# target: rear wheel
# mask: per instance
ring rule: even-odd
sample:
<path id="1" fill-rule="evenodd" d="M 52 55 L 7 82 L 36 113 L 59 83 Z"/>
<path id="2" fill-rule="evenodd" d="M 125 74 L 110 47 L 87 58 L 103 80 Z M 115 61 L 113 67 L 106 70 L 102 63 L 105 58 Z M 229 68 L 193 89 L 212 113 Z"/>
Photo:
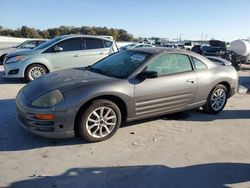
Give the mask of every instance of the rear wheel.
<path id="1" fill-rule="evenodd" d="M 210 93 L 207 100 L 206 104 L 203 106 L 203 110 L 206 112 L 213 114 L 216 114 L 223 110 L 224 106 L 225 107 L 228 97 L 228 91 L 226 87 L 224 85 L 218 84 Z"/>
<path id="2" fill-rule="evenodd" d="M 107 139 L 114 135 L 120 126 L 121 122 L 121 114 L 120 110 L 116 104 L 108 100 L 95 100 L 97 101 L 93 101 L 91 105 L 85 111 L 80 114 L 80 117 L 78 121 L 78 134 L 83 138 L 88 141 L 93 142 L 106 140 Z"/>
<path id="3" fill-rule="evenodd" d="M 37 64 L 34 64 L 30 65 L 27 69 L 25 73 L 25 78 L 27 81 L 31 81 L 37 79 L 37 78 L 46 74 L 47 74 L 47 70 L 46 67 L 42 66 L 44 65 Z"/>

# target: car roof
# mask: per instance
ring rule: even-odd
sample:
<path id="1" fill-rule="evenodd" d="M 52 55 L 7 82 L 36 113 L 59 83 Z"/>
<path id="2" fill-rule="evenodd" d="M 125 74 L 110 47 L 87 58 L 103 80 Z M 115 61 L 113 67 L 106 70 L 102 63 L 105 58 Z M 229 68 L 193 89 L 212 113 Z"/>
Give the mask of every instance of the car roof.
<path id="1" fill-rule="evenodd" d="M 72 34 L 68 35 L 62 35 L 58 37 L 61 37 L 61 39 L 72 38 L 83 37 L 87 38 L 91 38 L 102 39 L 110 41 L 114 41 L 114 40 L 107 38 L 103 36 L 97 36 L 91 35 L 77 34 Z"/>
<path id="2" fill-rule="evenodd" d="M 142 48 L 130 49 L 127 51 L 134 51 L 138 52 L 147 53 L 154 55 L 165 53 L 177 53 L 189 55 L 200 60 L 205 63 L 208 67 L 208 68 L 212 68 L 218 66 L 215 63 L 209 60 L 205 57 L 200 55 L 201 54 L 194 53 L 194 52 L 183 49 L 172 48 L 162 47 L 149 47 L 147 48 Z"/>
<path id="3" fill-rule="evenodd" d="M 35 39 L 29 39 L 24 42 L 31 41 L 48 41 L 50 39 L 39 39 L 33 38 Z"/>

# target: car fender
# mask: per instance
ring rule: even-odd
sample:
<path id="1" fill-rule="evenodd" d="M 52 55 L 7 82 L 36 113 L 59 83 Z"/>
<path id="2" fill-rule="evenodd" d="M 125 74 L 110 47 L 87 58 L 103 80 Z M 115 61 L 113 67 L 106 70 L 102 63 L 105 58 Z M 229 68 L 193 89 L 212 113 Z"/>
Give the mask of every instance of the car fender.
<path id="1" fill-rule="evenodd" d="M 49 72 L 52 72 L 53 70 L 53 68 L 50 61 L 50 58 L 42 57 L 33 57 L 25 59 L 22 63 L 23 63 L 23 75 L 25 75 L 25 70 L 26 72 L 27 67 L 33 64 L 37 64 L 36 63 L 43 65 L 47 68 Z"/>

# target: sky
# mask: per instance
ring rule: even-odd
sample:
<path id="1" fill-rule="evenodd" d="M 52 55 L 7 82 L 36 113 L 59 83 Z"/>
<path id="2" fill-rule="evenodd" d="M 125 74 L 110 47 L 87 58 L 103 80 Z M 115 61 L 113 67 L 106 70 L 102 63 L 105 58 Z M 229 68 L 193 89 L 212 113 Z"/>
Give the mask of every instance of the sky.
<path id="1" fill-rule="evenodd" d="M 57 27 L 62 25 L 67 26 L 92 26 L 125 29 L 136 37 L 150 37 L 152 36 L 173 39 L 180 38 L 194 40 L 205 39 L 209 39 L 213 38 L 228 41 L 250 37 L 250 0 L 0 0 L 0 25 L 6 28 L 16 29 L 24 25 L 29 27 L 33 27 L 39 29 L 45 29 Z"/>

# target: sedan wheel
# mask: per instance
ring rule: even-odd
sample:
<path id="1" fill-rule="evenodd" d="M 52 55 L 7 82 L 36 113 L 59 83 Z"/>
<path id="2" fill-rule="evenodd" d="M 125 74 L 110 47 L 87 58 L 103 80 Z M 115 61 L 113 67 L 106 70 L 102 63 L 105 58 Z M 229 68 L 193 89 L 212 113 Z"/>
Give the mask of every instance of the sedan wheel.
<path id="1" fill-rule="evenodd" d="M 207 102 L 203 107 L 204 110 L 209 113 L 213 114 L 220 113 L 218 112 L 222 111 L 226 104 L 228 96 L 228 92 L 226 87 L 223 85 L 218 84 L 214 89 L 213 89 L 209 96 L 207 100 Z"/>
<path id="2" fill-rule="evenodd" d="M 221 109 L 221 107 L 222 109 L 226 101 L 226 94 L 225 90 L 220 88 L 221 89 L 217 89 L 213 94 L 211 98 L 211 101 L 213 110 L 217 111 Z"/>
<path id="3" fill-rule="evenodd" d="M 87 110 L 80 115 L 80 118 L 78 124 L 78 132 L 81 137 L 91 142 L 100 141 L 105 140 L 113 136 L 120 126 L 121 122 L 121 114 L 119 109 L 117 105 L 114 103 L 110 101 L 106 100 L 96 100 L 91 104 Z"/>
<path id="4" fill-rule="evenodd" d="M 95 109 L 89 116 L 86 122 L 86 127 L 89 134 L 93 137 L 97 138 L 101 138 L 105 137 L 111 133 L 115 127 L 117 120 L 117 116 L 113 109 L 109 107 L 103 107 Z"/>
<path id="5" fill-rule="evenodd" d="M 26 78 L 29 82 L 30 81 L 37 79 L 37 78 L 42 76 L 46 74 L 47 72 L 46 68 L 43 66 L 39 64 L 35 64 L 30 66 L 29 67 L 26 72 Z"/>

